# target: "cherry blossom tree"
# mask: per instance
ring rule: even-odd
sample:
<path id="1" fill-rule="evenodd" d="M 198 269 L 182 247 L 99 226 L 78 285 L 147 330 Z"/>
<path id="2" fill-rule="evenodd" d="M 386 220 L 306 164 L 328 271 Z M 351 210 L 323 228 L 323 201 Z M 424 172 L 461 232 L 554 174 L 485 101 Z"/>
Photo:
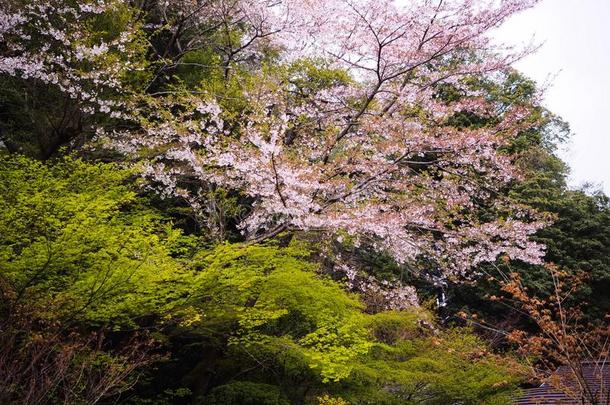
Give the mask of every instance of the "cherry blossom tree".
<path id="1" fill-rule="evenodd" d="M 304 94 L 282 75 L 261 71 L 257 85 L 243 90 L 249 106 L 248 111 L 241 111 L 236 123 L 223 121 L 225 113 L 213 94 L 189 99 L 187 111 L 144 129 L 147 134 L 137 140 L 121 135 L 122 147 L 146 146 L 164 152 L 146 166 L 146 173 L 164 185 L 166 194 L 182 195 L 197 208 L 202 208 L 196 194 L 179 185 L 180 175 L 195 179 L 201 184 L 213 184 L 239 191 L 253 200 L 250 212 L 240 225 L 245 235 L 253 243 L 289 230 L 318 231 L 329 235 L 344 230 L 360 243 L 368 243 L 392 254 L 401 263 L 423 256 L 435 258 L 448 273 L 463 273 L 474 264 L 495 259 L 500 254 L 530 262 L 538 262 L 543 249 L 527 238 L 543 225 L 530 210 L 512 205 L 499 196 L 501 189 L 519 176 L 508 157 L 499 151 L 520 132 L 535 124 L 527 107 L 519 105 L 498 106 L 472 85 L 472 78 L 500 76 L 521 53 L 498 54 L 485 34 L 511 15 L 536 3 L 531 1 L 415 1 L 403 6 L 387 1 L 330 1 L 282 2 L 271 15 L 279 22 L 291 18 L 291 24 L 274 35 L 287 63 L 317 56 L 327 68 L 345 71 L 350 78 Z M 451 125 L 452 116 L 465 112 L 485 118 L 486 125 L 463 127 Z M 457 98 L 443 97 L 443 87 L 461 95 Z"/>
<path id="2" fill-rule="evenodd" d="M 518 133 L 536 124 L 526 105 L 498 105 L 472 83 L 474 79 L 499 77 L 523 52 L 501 52 L 490 43 L 487 33 L 513 14 L 533 5 L 535 0 L 416 0 L 405 4 L 388 1 L 352 0 L 280 1 L 228 0 L 166 3 L 154 2 L 151 9 L 140 8 L 158 21 L 150 27 L 171 34 L 162 47 L 149 36 L 148 52 L 157 55 L 160 66 L 152 80 L 190 51 L 211 46 L 218 55 L 226 79 L 232 66 L 246 66 L 254 85 L 243 85 L 241 96 L 248 107 L 233 110 L 221 96 L 204 88 L 192 93 L 161 92 L 152 96 L 130 92 L 128 74 L 145 68 L 138 57 L 142 51 L 139 23 L 125 24 L 122 31 L 106 37 L 92 34 L 86 27 L 98 16 L 111 17 L 121 10 L 132 15 L 131 20 L 145 22 L 121 0 L 78 3 L 36 0 L 23 7 L 3 5 L 0 32 L 4 44 L 0 65 L 1 74 L 42 81 L 77 101 L 82 113 L 101 113 L 132 122 L 112 129 L 98 127 L 98 138 L 110 137 L 121 150 L 154 157 L 143 165 L 145 174 L 162 186 L 161 194 L 183 197 L 202 218 L 210 214 L 205 190 L 218 186 L 245 195 L 251 203 L 240 227 L 248 240 L 255 243 L 289 230 L 315 231 L 327 235 L 345 232 L 358 243 L 366 243 L 391 254 L 399 263 L 426 257 L 435 259 L 448 274 L 463 273 L 472 266 L 500 255 L 537 263 L 543 250 L 527 238 L 543 225 L 535 214 L 500 197 L 502 188 L 519 177 L 509 157 L 500 152 Z M 324 70 L 343 73 L 340 79 L 312 87 L 308 73 L 287 68 L 305 60 Z M 270 69 L 248 57 L 268 47 L 278 50 L 278 68 Z M 451 121 L 458 113 L 479 116 L 482 125 L 456 125 Z"/>

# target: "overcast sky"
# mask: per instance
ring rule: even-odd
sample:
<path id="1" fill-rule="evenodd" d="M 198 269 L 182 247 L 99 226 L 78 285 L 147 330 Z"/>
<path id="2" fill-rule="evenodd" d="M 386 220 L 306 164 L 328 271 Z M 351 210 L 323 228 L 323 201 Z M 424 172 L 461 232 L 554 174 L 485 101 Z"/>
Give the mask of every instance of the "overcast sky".
<path id="1" fill-rule="evenodd" d="M 542 43 L 541 49 L 519 62 L 515 67 L 541 84 L 551 78 L 552 85 L 545 93 L 545 106 L 569 122 L 573 133 L 572 140 L 562 155 L 572 168 L 571 185 L 578 186 L 585 182 L 592 182 L 602 187 L 606 194 L 610 195 L 610 0 L 542 0 L 536 7 L 513 17 L 496 33 L 497 38 L 508 44 L 528 43 L 534 35 L 535 42 Z"/>

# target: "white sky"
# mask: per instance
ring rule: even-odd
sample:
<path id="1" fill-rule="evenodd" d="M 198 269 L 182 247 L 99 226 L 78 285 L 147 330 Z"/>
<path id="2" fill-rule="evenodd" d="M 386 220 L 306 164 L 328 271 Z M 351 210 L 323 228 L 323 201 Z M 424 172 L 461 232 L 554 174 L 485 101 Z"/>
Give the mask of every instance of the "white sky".
<path id="1" fill-rule="evenodd" d="M 542 43 L 542 47 L 536 52 L 516 64 L 516 68 L 539 83 L 547 82 L 551 77 L 551 87 L 545 92 L 545 105 L 553 112 L 559 115 L 570 124 L 573 134 L 571 141 L 562 155 L 571 167 L 571 185 L 578 186 L 585 182 L 591 182 L 602 187 L 606 194 L 610 196 L 610 0 L 542 0 L 537 6 L 513 17 L 496 33 L 496 37 L 504 43 L 514 45 L 529 43 L 533 36 L 536 43 Z"/>

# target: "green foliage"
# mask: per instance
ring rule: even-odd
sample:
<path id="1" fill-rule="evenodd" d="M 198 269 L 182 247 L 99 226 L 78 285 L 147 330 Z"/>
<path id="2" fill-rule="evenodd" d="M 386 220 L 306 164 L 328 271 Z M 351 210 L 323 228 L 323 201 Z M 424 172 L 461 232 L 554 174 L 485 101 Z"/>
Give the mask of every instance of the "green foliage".
<path id="1" fill-rule="evenodd" d="M 210 251 L 202 251 L 192 259 L 195 267 L 186 278 L 188 300 L 173 315 L 180 325 L 170 334 L 174 346 L 180 349 L 172 356 L 187 362 L 192 360 L 184 357 L 198 353 L 198 360 L 183 370 L 182 380 L 202 403 L 303 403 L 319 403 L 318 397 L 341 398 L 351 404 L 412 403 L 426 399 L 421 403 L 440 404 L 459 399 L 465 403 L 503 403 L 514 390 L 516 378 L 500 359 L 490 354 L 483 343 L 465 329 L 439 333 L 430 314 L 422 310 L 365 314 L 361 303 L 336 283 L 317 272 L 317 265 L 311 262 L 311 254 L 303 242 L 293 241 L 285 247 L 276 244 L 258 245 L 222 244 Z M 182 368 L 179 364 L 167 365 L 175 370 Z M 205 390 L 198 389 L 199 383 L 206 386 Z M 171 368 L 163 372 L 172 375 Z"/>
<path id="2" fill-rule="evenodd" d="M 285 68 L 283 74 L 284 78 L 290 85 L 296 96 L 303 97 L 308 97 L 314 95 L 318 91 L 343 84 L 351 83 L 352 80 L 346 71 L 330 67 L 324 60 L 314 59 L 301 59 L 292 63 Z"/>
<path id="3" fill-rule="evenodd" d="M 220 386 L 211 390 L 211 392 L 205 398 L 203 403 L 211 405 L 289 405 L 290 403 L 280 392 L 278 387 L 272 385 L 249 382 L 242 382 L 240 381 Z"/>
<path id="4" fill-rule="evenodd" d="M 549 212 L 553 214 L 555 219 L 552 225 L 538 232 L 537 239 L 547 246 L 546 259 L 573 273 L 582 273 L 586 276 L 585 283 L 573 298 L 586 306 L 589 317 L 601 319 L 606 314 L 610 313 L 610 298 L 606 292 L 610 287 L 610 205 L 607 197 L 601 194 L 589 194 L 579 190 L 558 192 L 554 198 L 538 202 Z M 534 288 L 541 289 L 547 297 L 552 290 L 548 274 L 544 274 L 543 280 L 530 278 L 528 283 Z"/>
<path id="5" fill-rule="evenodd" d="M 176 71 L 176 77 L 180 80 L 190 89 L 197 88 L 204 84 L 208 84 L 214 80 L 219 81 L 222 76 L 222 72 L 220 68 L 221 60 L 219 55 L 215 53 L 210 49 L 201 49 L 188 52 L 183 57 Z"/>
<path id="6" fill-rule="evenodd" d="M 349 295 L 336 283 L 317 274 L 314 265 L 305 260 L 309 252 L 302 246 L 295 244 L 287 247 L 261 246 L 220 245 L 210 253 L 204 254 L 198 265 L 202 269 L 194 276 L 191 300 L 198 300 L 198 310 L 188 322 L 196 322 L 205 329 L 217 324 L 222 332 L 234 327 L 228 344 L 246 348 L 264 345 L 284 345 L 287 351 L 297 351 L 308 360 L 310 366 L 319 370 L 324 381 L 343 379 L 349 375 L 352 361 L 358 356 L 366 352 L 369 346 L 362 322 L 361 305 L 355 297 Z"/>
<path id="7" fill-rule="evenodd" d="M 585 190 L 568 190 L 565 186 L 565 165 L 553 155 L 545 155 L 540 152 L 532 157 L 533 153 L 528 154 L 524 163 L 530 177 L 516 186 L 512 192 L 512 198 L 522 203 L 533 206 L 539 210 L 551 214 L 553 222 L 550 226 L 538 232 L 537 239 L 547 247 L 546 260 L 572 272 L 583 272 L 587 277 L 588 291 L 581 291 L 580 300 L 589 301 L 597 316 L 610 312 L 610 300 L 604 292 L 610 287 L 610 203 L 607 197 L 599 192 L 590 193 Z"/>
<path id="8" fill-rule="evenodd" d="M 503 357 L 501 364 L 499 358 L 490 353 L 483 342 L 467 330 L 456 329 L 443 332 L 428 330 L 433 324 L 417 322 L 418 317 L 407 313 L 383 313 L 374 316 L 372 321 L 373 333 L 382 339 L 372 347 L 370 354 L 356 369 L 341 395 L 352 404 L 443 404 L 457 402 L 468 404 L 508 404 L 518 382 L 518 377 L 506 367 L 511 361 Z"/>
<path id="9" fill-rule="evenodd" d="M 348 403 L 343 399 L 339 397 L 331 397 L 326 394 L 326 395 L 317 398 L 318 400 L 318 405 L 347 405 Z"/>
<path id="10" fill-rule="evenodd" d="M 171 256 L 171 249 L 181 238 L 180 233 L 171 229 L 158 213 L 141 205 L 132 185 L 127 184 L 132 174 L 113 165 L 91 164 L 67 158 L 49 166 L 20 157 L 1 156 L 0 161 L 0 273 L 5 295 L 9 297 L 8 305 L 16 305 L 24 301 L 36 306 L 49 318 L 80 319 L 90 323 L 122 325 L 132 324 L 137 317 L 154 313 L 172 300 L 174 293 L 167 283 L 178 278 L 180 266 Z"/>

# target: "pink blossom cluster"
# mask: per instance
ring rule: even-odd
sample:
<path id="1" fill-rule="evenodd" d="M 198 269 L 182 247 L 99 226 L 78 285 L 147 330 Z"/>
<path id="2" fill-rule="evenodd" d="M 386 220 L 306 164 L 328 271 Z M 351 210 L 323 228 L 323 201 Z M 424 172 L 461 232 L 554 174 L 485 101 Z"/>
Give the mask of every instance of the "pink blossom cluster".
<path id="1" fill-rule="evenodd" d="M 43 0 L 33 0 L 16 9 L 11 8 L 11 2 L 0 2 L 0 40 L 2 44 L 0 55 L 0 73 L 29 80 L 36 80 L 55 86 L 69 97 L 79 101 L 82 111 L 90 113 L 99 112 L 108 113 L 117 108 L 117 102 L 111 96 L 123 91 L 122 76 L 129 70 L 139 69 L 138 65 L 133 62 L 135 49 L 132 45 L 137 31 L 137 24 L 122 32 L 107 42 L 96 37 L 97 34 L 89 31 L 87 24 L 99 14 L 117 12 L 122 4 L 121 0 L 93 0 L 78 2 Z"/>
<path id="2" fill-rule="evenodd" d="M 245 233 L 254 237 L 261 233 L 272 232 L 279 226 L 283 229 L 322 230 L 332 232 L 344 230 L 353 235 L 367 238 L 381 250 L 389 251 L 400 263 L 412 260 L 423 254 L 454 258 L 448 266 L 461 273 L 470 265 L 492 259 L 502 253 L 527 261 L 537 261 L 541 254 L 541 247 L 528 241 L 528 237 L 540 227 L 540 223 L 529 223 L 509 218 L 490 223 L 479 223 L 475 214 L 478 199 L 490 199 L 494 192 L 515 178 L 515 169 L 508 158 L 497 151 L 514 133 L 498 133 L 498 128 L 468 130 L 438 125 L 419 118 L 413 119 L 397 115 L 368 115 L 361 118 L 358 127 L 336 144 L 336 132 L 325 131 L 328 135 L 315 137 L 305 131 L 288 146 L 285 142 L 287 131 L 296 130 L 288 117 L 298 115 L 302 122 L 310 118 L 320 123 L 320 111 L 308 115 L 306 107 L 301 106 L 296 110 L 278 95 L 256 95 L 256 100 L 274 100 L 273 105 L 282 113 L 266 114 L 266 106 L 257 116 L 250 116 L 238 141 L 219 138 L 201 153 L 208 169 L 199 173 L 202 178 L 238 189 L 255 200 L 251 213 L 242 224 Z M 328 128 L 341 127 L 340 117 L 325 113 L 322 122 Z M 461 244 L 437 241 L 439 235 L 444 235 L 448 240 L 459 239 Z M 462 225 L 454 230 L 450 218 L 459 217 Z M 196 159 L 191 159 L 192 172 L 202 168 Z M 329 144 L 336 151 L 329 155 Z M 512 119 L 507 113 L 505 119 Z"/>
<path id="3" fill-rule="evenodd" d="M 377 310 L 396 310 L 398 311 L 419 306 L 417 294 L 414 287 L 402 284 L 399 280 L 390 281 L 384 280 L 379 281 L 372 275 L 361 273 L 349 265 L 341 264 L 337 270 L 345 275 L 348 289 L 360 293 L 369 304 Z"/>

